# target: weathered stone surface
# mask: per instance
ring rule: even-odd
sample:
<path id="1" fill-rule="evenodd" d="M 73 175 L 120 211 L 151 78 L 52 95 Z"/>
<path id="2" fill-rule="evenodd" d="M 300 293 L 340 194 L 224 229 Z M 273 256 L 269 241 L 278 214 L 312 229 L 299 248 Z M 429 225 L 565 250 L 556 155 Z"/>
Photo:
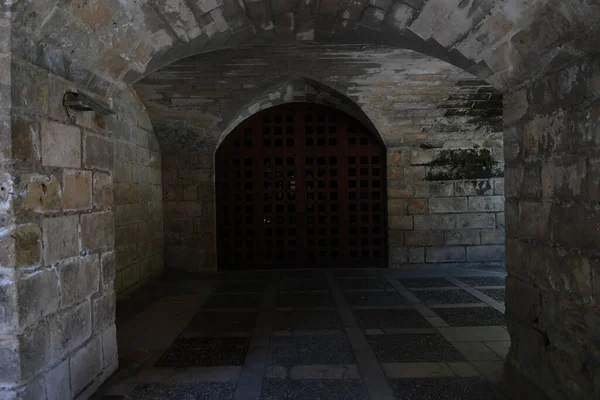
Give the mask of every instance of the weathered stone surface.
<path id="1" fill-rule="evenodd" d="M 0 333 L 5 333 L 12 332 L 14 329 L 18 311 L 17 306 L 15 285 L 13 281 L 4 276 L 1 276 L 0 285 Z"/>
<path id="2" fill-rule="evenodd" d="M 3 384 L 8 386 L 13 385 L 19 381 L 20 377 L 20 372 L 19 345 L 16 339 L 7 338 L 0 340 L 0 381 Z"/>
<path id="3" fill-rule="evenodd" d="M 51 355 L 52 360 L 60 360 L 65 353 L 75 349 L 87 340 L 92 335 L 92 327 L 90 302 L 86 301 L 76 306 L 65 309 L 49 318 L 50 337 L 52 346 Z M 71 379 L 73 379 L 72 371 L 71 373 Z"/>
<path id="4" fill-rule="evenodd" d="M 111 171 L 113 167 L 113 146 L 111 141 L 107 138 L 88 134 L 85 136 L 84 159 L 84 166 L 87 168 L 91 168 L 109 171 Z"/>
<path id="5" fill-rule="evenodd" d="M 112 247 L 114 244 L 114 229 L 113 212 L 99 212 L 97 213 L 85 214 L 81 215 L 81 244 L 82 250 L 107 249 Z"/>
<path id="6" fill-rule="evenodd" d="M 44 321 L 41 322 L 26 329 L 23 333 L 19 335 L 19 348 L 21 368 L 21 379 L 26 380 L 30 379 L 43 370 L 50 360 L 51 354 L 50 345 L 51 347 L 50 336 L 48 333 L 48 324 Z"/>
<path id="7" fill-rule="evenodd" d="M 60 184 L 58 179 L 52 175 L 47 175 L 31 174 L 22 176 L 18 189 L 19 196 L 21 200 L 21 209 L 41 213 L 60 211 L 62 204 L 61 198 L 62 194 Z"/>
<path id="8" fill-rule="evenodd" d="M 55 271 L 50 269 L 37 272 L 31 275 L 20 278 L 17 282 L 17 301 L 19 313 L 19 322 L 21 326 L 28 326 L 33 324 L 41 318 L 57 310 L 59 304 L 58 281 Z"/>
<path id="9" fill-rule="evenodd" d="M 113 324 L 102 332 L 102 349 L 104 366 L 110 366 L 114 364 L 118 361 L 117 334 L 116 329 L 116 325 Z"/>
<path id="10" fill-rule="evenodd" d="M 116 266 L 115 253 L 111 251 L 112 252 L 103 253 L 101 256 L 101 263 L 102 281 L 104 289 L 110 289 L 114 283 L 115 278 L 116 274 Z"/>
<path id="11" fill-rule="evenodd" d="M 114 293 L 110 292 L 104 296 L 93 300 L 93 306 L 92 310 L 93 316 L 93 330 L 96 332 L 103 329 L 108 327 L 114 323 L 116 307 L 116 297 Z"/>
<path id="12" fill-rule="evenodd" d="M 502 261 L 504 258 L 504 246 L 498 245 L 489 245 L 487 246 L 477 246 L 467 247 L 467 261 Z"/>
<path id="13" fill-rule="evenodd" d="M 426 255 L 426 263 L 447 262 L 462 262 L 466 260 L 465 247 L 431 247 L 425 249 Z"/>
<path id="14" fill-rule="evenodd" d="M 78 258 L 63 265 L 58 266 L 58 270 L 60 282 L 60 289 L 62 308 L 71 304 L 76 303 L 98 291 L 99 287 L 100 260 L 98 255 L 90 255 L 83 258 Z"/>
<path id="15" fill-rule="evenodd" d="M 42 164 L 48 166 L 74 168 L 80 168 L 81 164 L 81 133 L 79 128 L 72 126 L 44 120 L 41 125 L 41 144 Z"/>
<path id="16" fill-rule="evenodd" d="M 44 379 L 46 386 L 46 394 L 49 400 L 62 400 L 71 398 L 69 368 L 69 361 L 65 360 L 46 373 Z"/>
<path id="17" fill-rule="evenodd" d="M 77 255 L 79 250 L 79 238 L 78 234 L 79 228 L 79 217 L 76 215 L 53 218 L 45 218 L 43 221 L 43 232 L 44 260 L 45 264 L 50 264 L 57 261 Z"/>
<path id="18" fill-rule="evenodd" d="M 93 177 L 93 204 L 95 208 L 99 210 L 112 208 L 113 204 L 113 182 L 112 177 L 110 174 L 98 172 L 94 172 Z"/>
<path id="19" fill-rule="evenodd" d="M 92 173 L 88 171 L 78 170 L 65 170 L 63 173 L 63 206 L 65 210 L 83 210 L 91 208 L 92 202 Z"/>
<path id="20" fill-rule="evenodd" d="M 18 117 L 14 117 L 12 123 L 12 150 L 14 158 L 25 162 L 36 162 L 40 160 L 40 146 L 39 123 L 26 119 Z"/>
<path id="21" fill-rule="evenodd" d="M 15 267 L 30 266 L 40 264 L 42 252 L 41 233 L 39 226 L 36 224 L 24 224 L 16 227 L 12 234 L 14 239 L 15 263 Z"/>
<path id="22" fill-rule="evenodd" d="M 467 211 L 467 197 L 455 197 L 453 198 L 433 198 L 429 199 L 429 209 L 430 213 L 436 214 L 445 213 L 458 213 Z"/>
<path id="23" fill-rule="evenodd" d="M 71 357 L 70 362 L 71 390 L 74 395 L 78 393 L 100 373 L 103 368 L 101 335 L 95 336 L 89 341 Z"/>

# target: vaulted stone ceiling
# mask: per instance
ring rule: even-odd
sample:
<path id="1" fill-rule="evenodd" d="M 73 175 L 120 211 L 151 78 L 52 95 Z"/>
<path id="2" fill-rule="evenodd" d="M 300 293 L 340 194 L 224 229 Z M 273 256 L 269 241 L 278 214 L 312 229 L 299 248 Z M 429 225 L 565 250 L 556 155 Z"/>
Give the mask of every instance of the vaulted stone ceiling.
<path id="1" fill-rule="evenodd" d="M 260 0 L 256 1 L 220 0 L 160 0 L 138 1 L 106 0 L 19 0 L 3 3 L 0 27 L 2 48 L 8 48 L 13 54 L 97 92 L 120 91 L 122 81 L 133 82 L 145 75 L 183 57 L 213 50 L 241 45 L 289 43 L 294 42 L 384 44 L 394 47 L 415 49 L 448 61 L 494 83 L 496 87 L 510 87 L 537 74 L 549 65 L 555 66 L 580 56 L 598 44 L 600 35 L 590 35 L 600 13 L 600 6 L 592 0 L 431 0 Z"/>
<path id="2" fill-rule="evenodd" d="M 445 62 L 408 50 L 361 46 L 329 46 L 305 45 L 280 47 L 247 47 L 234 50 L 223 50 L 184 59 L 148 76 L 135 86 L 150 115 L 155 130 L 164 152 L 198 151 L 206 148 L 213 149 L 226 130 L 230 129 L 252 110 L 294 100 L 294 92 L 305 90 L 304 86 L 310 86 L 314 94 L 313 101 L 339 108 L 354 115 L 363 115 L 365 123 L 374 125 L 388 145 L 406 145 L 417 146 L 437 131 L 436 137 L 448 143 L 462 139 L 464 135 L 486 123 L 490 125 L 490 138 L 501 141 L 501 126 L 497 126 L 498 119 L 473 118 L 473 112 L 465 112 L 464 108 L 472 107 L 478 90 L 485 90 L 485 95 L 477 100 L 494 99 L 492 89 L 475 77 Z M 448 125 L 460 126 L 461 135 L 457 135 Z M 502 105 L 496 100 L 496 109 Z"/>

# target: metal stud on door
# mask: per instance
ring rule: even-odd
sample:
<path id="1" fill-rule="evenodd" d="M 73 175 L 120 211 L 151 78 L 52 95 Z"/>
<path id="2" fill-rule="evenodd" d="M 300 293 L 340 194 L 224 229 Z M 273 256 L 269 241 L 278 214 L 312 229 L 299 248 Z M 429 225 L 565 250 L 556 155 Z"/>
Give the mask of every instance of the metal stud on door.
<path id="1" fill-rule="evenodd" d="M 267 109 L 245 120 L 223 141 L 216 154 L 216 175 L 218 260 L 220 269 L 253 269 L 330 267 L 387 267 L 385 147 L 360 123 L 348 115 L 327 107 L 304 103 L 294 103 Z"/>

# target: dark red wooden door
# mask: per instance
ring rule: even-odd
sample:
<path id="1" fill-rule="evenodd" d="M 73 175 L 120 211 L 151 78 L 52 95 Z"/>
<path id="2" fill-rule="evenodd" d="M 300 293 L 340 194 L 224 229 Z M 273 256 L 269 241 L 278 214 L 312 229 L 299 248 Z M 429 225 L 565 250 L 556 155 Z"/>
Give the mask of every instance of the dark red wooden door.
<path id="1" fill-rule="evenodd" d="M 385 147 L 352 117 L 330 108 L 306 103 L 293 103 L 267 109 L 247 119 L 225 138 L 216 154 L 217 234 L 219 269 L 251 269 L 337 267 L 387 267 L 387 248 L 385 170 Z"/>

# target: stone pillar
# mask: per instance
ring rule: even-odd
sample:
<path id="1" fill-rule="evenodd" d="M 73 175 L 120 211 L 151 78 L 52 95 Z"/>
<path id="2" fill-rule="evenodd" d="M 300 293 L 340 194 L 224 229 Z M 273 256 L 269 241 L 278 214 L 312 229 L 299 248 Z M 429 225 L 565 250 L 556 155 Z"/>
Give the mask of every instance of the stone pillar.
<path id="1" fill-rule="evenodd" d="M 76 113 L 74 121 L 70 119 L 62 106 L 62 97 L 66 90 L 78 89 L 75 85 L 46 71 L 17 58 L 0 55 L 0 140 L 2 144 L 0 158 L 0 399 L 56 399 L 87 398 L 117 367 L 114 278 L 115 267 L 112 192 L 113 147 L 110 129 L 111 119 L 90 113 Z"/>
<path id="2" fill-rule="evenodd" d="M 600 56 L 587 58 L 554 72 L 522 89 L 505 95 L 506 218 L 507 228 L 507 316 L 512 345 L 507 362 L 508 379 L 524 376 L 551 399 L 599 399 L 600 394 L 600 212 L 598 208 L 600 194 Z M 514 398 L 526 398 L 524 387 L 513 383 L 508 386 L 519 391 Z"/>

